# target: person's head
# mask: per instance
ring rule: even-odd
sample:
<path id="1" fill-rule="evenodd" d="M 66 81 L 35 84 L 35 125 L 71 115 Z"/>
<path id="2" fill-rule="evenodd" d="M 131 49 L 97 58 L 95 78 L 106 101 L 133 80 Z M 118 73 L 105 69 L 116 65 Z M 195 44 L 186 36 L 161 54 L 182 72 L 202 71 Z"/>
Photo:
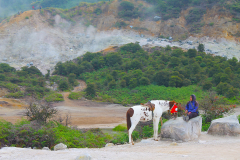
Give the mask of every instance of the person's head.
<path id="1" fill-rule="evenodd" d="M 193 93 L 190 97 L 190 101 L 196 101 L 196 97 Z"/>

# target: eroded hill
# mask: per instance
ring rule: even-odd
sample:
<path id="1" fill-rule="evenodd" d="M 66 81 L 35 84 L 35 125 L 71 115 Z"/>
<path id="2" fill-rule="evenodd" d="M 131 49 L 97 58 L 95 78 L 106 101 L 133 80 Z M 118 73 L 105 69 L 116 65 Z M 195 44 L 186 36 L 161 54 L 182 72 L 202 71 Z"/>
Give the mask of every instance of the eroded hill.
<path id="1" fill-rule="evenodd" d="M 152 43 L 151 46 L 179 46 L 186 49 L 192 48 L 198 46 L 198 41 L 205 44 L 209 50 L 213 50 L 215 54 L 227 55 L 230 59 L 233 56 L 238 57 L 240 49 L 237 44 L 239 40 L 239 23 L 233 20 L 234 16 L 228 10 L 224 10 L 222 6 L 214 5 L 200 13 L 196 8 L 190 7 L 182 10 L 177 18 L 173 18 L 167 19 L 163 17 L 164 20 L 154 19 L 155 16 L 162 17 L 159 13 L 150 11 L 153 5 L 144 1 L 129 1 L 133 6 L 133 10 L 125 10 L 121 7 L 122 1 L 115 0 L 111 2 L 100 2 L 95 4 L 81 3 L 80 5 L 68 10 L 50 8 L 39 10 L 32 10 L 13 16 L 11 19 L 3 21 L 0 25 L 0 53 L 1 57 L 0 62 L 8 63 L 17 68 L 25 66 L 31 62 L 36 66 L 45 74 L 47 69 L 52 69 L 57 62 L 71 60 L 89 51 L 94 52 L 100 51 L 111 46 L 115 46 L 138 41 L 142 45 Z M 158 37 L 169 37 L 173 37 L 173 41 L 186 39 L 191 36 L 197 38 L 189 38 L 193 41 L 193 45 L 183 45 L 172 42 L 162 43 Z M 199 14 L 201 14 L 200 20 L 193 21 L 195 17 L 191 17 Z M 155 42 L 150 42 L 147 38 L 154 39 Z M 205 43 L 210 40 L 212 43 Z"/>

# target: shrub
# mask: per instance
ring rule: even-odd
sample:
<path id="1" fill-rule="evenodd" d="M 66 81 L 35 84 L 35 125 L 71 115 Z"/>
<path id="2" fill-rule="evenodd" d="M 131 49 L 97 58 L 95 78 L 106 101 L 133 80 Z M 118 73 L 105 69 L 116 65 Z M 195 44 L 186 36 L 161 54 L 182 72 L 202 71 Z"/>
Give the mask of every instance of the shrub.
<path id="1" fill-rule="evenodd" d="M 69 89 L 69 85 L 67 81 L 66 80 L 62 80 L 61 82 L 60 80 L 59 86 L 58 86 L 60 90 L 65 91 Z"/>
<path id="2" fill-rule="evenodd" d="M 209 81 L 207 81 L 203 83 L 203 88 L 204 90 L 208 90 L 211 89 L 213 84 Z"/>
<path id="3" fill-rule="evenodd" d="M 123 133 L 119 135 L 116 135 L 114 136 L 112 141 L 111 142 L 111 143 L 118 144 L 123 144 L 129 141 L 128 134 L 127 133 Z"/>
<path id="4" fill-rule="evenodd" d="M 20 91 L 17 91 L 19 92 L 11 93 L 7 94 L 6 97 L 9 98 L 20 98 L 24 97 L 24 92 Z"/>
<path id="5" fill-rule="evenodd" d="M 215 24 L 212 22 L 208 24 L 210 25 L 208 26 L 213 26 Z"/>
<path id="6" fill-rule="evenodd" d="M 95 83 L 89 83 L 87 86 L 86 91 L 85 89 L 86 95 L 87 96 L 89 96 L 87 97 L 92 98 L 96 96 Z"/>
<path id="7" fill-rule="evenodd" d="M 198 47 L 198 51 L 200 52 L 204 52 L 205 48 L 204 50 L 204 45 L 203 44 L 199 44 Z"/>
<path id="8" fill-rule="evenodd" d="M 6 77 L 4 74 L 0 74 L 0 81 L 5 81 Z"/>
<path id="9" fill-rule="evenodd" d="M 94 11 L 95 14 L 100 15 L 102 12 L 103 11 L 99 8 L 96 8 Z"/>
<path id="10" fill-rule="evenodd" d="M 64 95 L 54 92 L 50 94 L 45 97 L 45 100 L 48 102 L 53 102 L 64 101 L 63 96 Z"/>
<path id="11" fill-rule="evenodd" d="M 134 8 L 134 4 L 130 2 L 126 1 L 124 1 L 120 3 L 120 9 L 123 10 L 133 10 Z"/>
<path id="12" fill-rule="evenodd" d="M 127 26 L 128 24 L 127 25 L 124 21 L 120 21 L 119 23 L 119 21 L 115 23 L 114 27 L 123 28 Z"/>
<path id="13" fill-rule="evenodd" d="M 211 91 L 209 91 L 207 95 L 201 100 L 199 102 L 200 106 L 203 110 L 203 117 L 206 123 L 209 122 L 210 122 L 214 119 L 221 117 L 223 117 L 224 114 L 232 113 L 234 108 L 237 106 L 235 105 L 226 106 L 226 98 L 217 96 L 215 92 Z"/>
<path id="14" fill-rule="evenodd" d="M 68 97 L 70 99 L 74 100 L 78 100 L 82 98 L 84 94 L 84 92 L 71 92 Z"/>
<path id="15" fill-rule="evenodd" d="M 113 127 L 113 131 L 126 131 L 127 129 L 127 128 L 126 124 L 120 124 L 114 128 Z"/>
<path id="16" fill-rule="evenodd" d="M 48 120 L 53 117 L 53 116 L 57 114 L 57 110 L 54 108 L 49 105 L 51 104 L 42 104 L 36 105 L 38 104 L 31 103 L 26 109 L 25 116 L 27 116 L 27 118 L 31 121 L 35 121 L 36 119 L 37 123 L 46 124 L 47 120 Z"/>
<path id="17" fill-rule="evenodd" d="M 29 19 L 28 15 L 27 17 L 26 15 L 25 19 Z"/>

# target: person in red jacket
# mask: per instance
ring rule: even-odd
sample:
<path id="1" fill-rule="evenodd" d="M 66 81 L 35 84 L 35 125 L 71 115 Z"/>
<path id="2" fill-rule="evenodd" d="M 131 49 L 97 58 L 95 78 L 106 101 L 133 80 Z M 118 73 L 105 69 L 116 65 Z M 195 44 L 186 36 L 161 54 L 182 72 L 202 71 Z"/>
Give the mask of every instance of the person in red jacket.
<path id="1" fill-rule="evenodd" d="M 171 114 L 175 120 L 177 117 L 178 112 L 178 108 L 175 102 L 174 104 L 171 110 L 170 109 Z"/>

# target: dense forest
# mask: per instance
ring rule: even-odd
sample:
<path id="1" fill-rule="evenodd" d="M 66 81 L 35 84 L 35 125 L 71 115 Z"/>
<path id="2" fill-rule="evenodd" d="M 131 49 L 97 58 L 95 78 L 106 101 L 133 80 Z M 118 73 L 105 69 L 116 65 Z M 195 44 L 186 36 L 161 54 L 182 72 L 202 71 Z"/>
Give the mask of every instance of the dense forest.
<path id="1" fill-rule="evenodd" d="M 101 53 L 93 53 L 87 52 L 86 54 L 74 61 L 69 61 L 64 63 L 60 62 L 56 65 L 54 74 L 65 76 L 72 74 L 76 75 L 76 77 L 86 81 L 88 85 L 88 89 L 86 95 L 90 98 L 95 98 L 97 100 L 106 100 L 124 104 L 135 103 L 141 103 L 151 99 L 171 99 L 175 98 L 183 101 L 184 97 L 192 92 L 196 92 L 199 96 L 203 95 L 203 91 L 214 90 L 219 94 L 233 100 L 237 100 L 239 97 L 240 82 L 239 84 L 240 70 L 240 63 L 236 58 L 228 59 L 218 56 L 214 56 L 192 49 L 185 52 L 178 48 L 172 48 L 168 45 L 166 48 L 160 47 L 153 47 L 150 52 L 145 52 L 138 43 L 130 43 L 119 48 L 117 52 L 110 53 L 106 55 L 102 55 Z M 197 49 L 204 51 L 204 46 L 201 43 Z M 180 88 L 183 90 L 176 90 L 176 88 Z"/>

